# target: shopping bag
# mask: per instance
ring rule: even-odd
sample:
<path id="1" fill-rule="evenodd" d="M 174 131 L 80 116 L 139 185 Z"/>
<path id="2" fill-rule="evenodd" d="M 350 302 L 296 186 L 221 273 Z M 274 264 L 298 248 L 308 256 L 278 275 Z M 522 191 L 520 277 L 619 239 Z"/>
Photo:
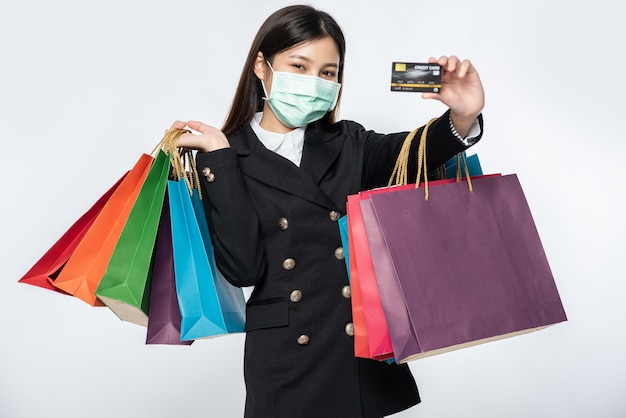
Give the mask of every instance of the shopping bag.
<path id="1" fill-rule="evenodd" d="M 411 189 L 415 189 L 415 184 L 400 184 L 393 186 L 360 192 L 358 195 L 363 223 L 366 233 L 366 238 L 381 303 L 388 328 L 388 333 L 395 358 L 405 358 L 420 350 L 418 341 L 412 326 L 408 311 L 403 301 L 403 297 L 391 259 L 370 200 L 370 195 L 376 193 L 385 193 Z M 447 171 L 441 178 L 449 179 L 430 182 L 431 187 L 461 180 L 461 168 L 465 162 L 469 176 L 482 176 L 483 172 L 476 154 L 467 157 L 464 153 L 449 160 L 444 166 Z"/>
<path id="2" fill-rule="evenodd" d="M 372 262 L 372 257 L 368 243 L 360 205 L 359 195 L 350 195 L 347 203 L 348 213 L 348 227 L 352 237 L 352 244 L 350 254 L 351 260 L 358 275 L 358 283 L 350 285 L 353 292 L 358 285 L 362 307 L 369 350 L 368 358 L 379 359 L 379 360 L 393 357 L 393 351 L 387 324 L 380 297 Z"/>
<path id="3" fill-rule="evenodd" d="M 106 270 L 107 265 L 119 238 L 130 212 L 153 162 L 153 156 L 143 154 L 119 185 L 100 212 L 87 232 L 84 236 L 53 283 L 54 286 L 92 305 L 103 305 L 94 294 Z"/>
<path id="4" fill-rule="evenodd" d="M 75 250 L 107 202 L 125 177 L 126 173 L 104 194 L 94 203 L 92 207 L 79 218 L 29 270 L 18 282 L 25 283 L 61 293 L 67 293 L 52 285 L 52 284 L 71 255 Z"/>
<path id="5" fill-rule="evenodd" d="M 533 331 L 567 320 L 555 282 L 529 207 L 517 177 L 517 175 L 485 176 L 462 182 L 454 182 L 438 185 L 429 194 L 427 186 L 371 195 L 370 199 L 383 235 L 419 345 L 419 350 L 406 357 L 397 356 L 396 361 L 402 362 Z M 420 149 L 420 159 L 426 151 Z"/>
<path id="6" fill-rule="evenodd" d="M 348 239 L 348 219 L 347 215 L 343 215 L 338 221 L 338 223 L 342 245 L 342 247 L 344 250 L 344 260 L 346 265 L 348 280 L 350 280 L 350 255 Z"/>
<path id="7" fill-rule="evenodd" d="M 182 341 L 180 332 L 181 318 L 176 290 L 172 241 L 171 224 L 169 209 L 169 200 L 167 195 L 164 200 L 156 240 L 153 267 L 151 277 L 150 300 L 147 328 L 146 344 L 189 345 L 194 341 Z"/>
<path id="8" fill-rule="evenodd" d="M 351 300 L 352 320 L 354 331 L 354 349 L 356 357 L 365 358 L 372 358 L 370 351 L 362 302 L 359 279 L 358 273 L 354 259 L 352 256 L 349 266 L 350 274 L 349 272 L 351 291 Z M 347 233 L 348 237 L 348 252 L 354 255 L 354 240 L 351 229 L 348 227 Z M 350 216 L 350 207 L 348 204 L 346 208 L 348 220 Z"/>
<path id="9" fill-rule="evenodd" d="M 430 172 L 430 177 L 434 178 L 438 180 L 455 178 L 464 174 L 464 167 L 467 167 L 469 175 L 473 177 L 483 175 L 483 172 L 478 155 L 474 154 L 468 156 L 466 152 L 463 152 L 450 159 L 440 167 L 433 172 Z"/>
<path id="10" fill-rule="evenodd" d="M 187 181 L 179 180 L 168 180 L 168 190 L 171 220 L 176 288 L 181 316 L 181 340 L 190 340 L 217 336 L 233 332 L 243 332 L 243 319 L 239 317 L 239 326 L 233 326 L 237 321 L 237 315 L 225 315 L 217 288 L 218 275 L 211 265 L 212 249 L 208 250 L 205 243 L 208 236 L 208 228 L 203 232 L 199 223 L 190 194 Z M 241 310 L 244 303 L 243 293 L 241 290 Z M 199 189 L 193 188 L 192 193 L 197 194 Z M 207 234 L 203 239 L 203 233 Z"/>
<path id="11" fill-rule="evenodd" d="M 370 199 L 369 198 L 360 200 L 361 210 L 366 230 L 368 246 L 370 250 L 381 302 L 385 316 L 393 352 L 395 358 L 403 359 L 417 352 L 421 352 L 418 340 L 412 325 L 410 318 L 391 258 L 388 251 Z"/>
<path id="12" fill-rule="evenodd" d="M 371 211 L 371 205 L 363 208 L 361 204 L 361 199 L 367 199 L 371 192 L 379 193 L 406 188 L 414 188 L 414 185 L 406 185 L 408 173 L 405 166 L 398 175 L 395 186 L 362 192 L 357 195 L 349 196 L 347 204 L 349 211 L 347 222 L 352 233 L 354 241 L 351 247 L 354 252 L 347 252 L 352 258 L 353 266 L 358 272 L 361 309 L 364 317 L 369 350 L 369 358 L 382 359 L 392 358 L 394 354 L 394 348 L 391 340 L 387 316 L 382 303 L 377 275 L 382 274 L 388 275 L 383 279 L 396 280 L 394 270 L 376 272 L 373 262 L 373 258 L 379 256 L 388 258 L 388 254 L 382 254 L 371 252 L 365 225 L 363 209 Z M 398 314 L 390 316 L 396 321 L 391 326 L 402 332 L 400 337 L 396 336 L 397 341 L 402 342 L 406 346 L 404 333 L 410 330 L 401 326 L 408 321 L 407 309 L 401 309 L 404 313 L 404 322 L 398 320 Z M 460 179 L 460 159 L 458 155 L 441 168 L 452 168 L 454 176 Z M 407 153 L 417 129 L 408 135 L 401 153 Z M 428 124 L 422 133 L 422 139 L 424 139 L 428 129 Z M 398 304 L 389 309 L 397 310 Z M 383 246 L 380 250 L 387 251 Z M 446 177 L 444 172 L 442 178 Z M 477 157 L 472 160 L 477 161 Z"/>
<path id="13" fill-rule="evenodd" d="M 123 228 L 118 241 L 107 265 L 106 270 L 95 292 L 96 296 L 122 320 L 140 325 L 147 326 L 150 287 L 149 274 L 159 221 L 163 204 L 170 166 L 170 158 L 163 150 L 159 150 Z"/>
<path id="14" fill-rule="evenodd" d="M 370 200 L 370 194 L 396 192 L 402 190 L 415 189 L 415 184 L 408 184 L 360 192 L 357 196 L 360 204 L 361 214 L 366 233 L 366 240 L 370 255 L 379 296 L 388 329 L 388 333 L 394 358 L 403 358 L 419 350 L 419 343 L 412 326 L 395 270 L 388 251 L 375 213 Z M 457 180 L 448 179 L 431 182 L 432 186 L 450 183 Z"/>
<path id="15" fill-rule="evenodd" d="M 195 217 L 196 217 L 212 272 L 217 292 L 218 298 L 226 327 L 228 333 L 235 333 L 244 332 L 246 307 L 245 297 L 241 288 L 231 285 L 225 278 L 217 267 L 214 252 L 214 247 L 211 239 L 203 203 L 200 198 L 199 189 L 195 189 L 190 197 L 193 205 Z M 196 187 L 200 188 L 199 181 Z"/>

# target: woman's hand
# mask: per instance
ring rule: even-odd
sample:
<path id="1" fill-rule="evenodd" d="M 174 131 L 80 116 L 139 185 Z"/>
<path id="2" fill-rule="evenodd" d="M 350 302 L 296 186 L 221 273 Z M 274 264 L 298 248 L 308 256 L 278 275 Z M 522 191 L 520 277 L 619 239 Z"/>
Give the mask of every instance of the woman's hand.
<path id="1" fill-rule="evenodd" d="M 482 84 L 477 71 L 469 60 L 460 61 L 458 57 L 454 56 L 443 56 L 438 59 L 433 57 L 429 58 L 429 63 L 436 63 L 442 66 L 443 70 L 442 81 L 442 87 L 439 93 L 423 93 L 422 97 L 426 99 L 435 99 L 440 101 L 450 108 L 452 121 L 456 129 L 461 136 L 465 136 L 484 107 L 484 92 Z"/>
<path id="2" fill-rule="evenodd" d="M 189 129 L 200 133 L 184 133 L 177 139 L 176 143 L 177 147 L 191 148 L 203 152 L 208 152 L 230 147 L 230 143 L 224 134 L 220 130 L 216 128 L 197 121 L 190 121 L 186 122 L 180 121 L 176 121 L 171 125 L 170 129 Z"/>

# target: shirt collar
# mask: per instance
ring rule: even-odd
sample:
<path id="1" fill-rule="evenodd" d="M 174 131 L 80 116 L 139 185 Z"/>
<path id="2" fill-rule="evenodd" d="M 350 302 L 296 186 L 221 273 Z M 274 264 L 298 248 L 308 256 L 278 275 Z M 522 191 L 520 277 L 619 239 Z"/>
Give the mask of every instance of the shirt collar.
<path id="1" fill-rule="evenodd" d="M 260 125 L 260 123 L 263 113 L 259 112 L 254 115 L 250 125 L 262 144 L 268 149 L 288 159 L 299 167 L 301 161 L 306 127 L 297 128 L 287 133 L 277 133 L 265 130 Z"/>

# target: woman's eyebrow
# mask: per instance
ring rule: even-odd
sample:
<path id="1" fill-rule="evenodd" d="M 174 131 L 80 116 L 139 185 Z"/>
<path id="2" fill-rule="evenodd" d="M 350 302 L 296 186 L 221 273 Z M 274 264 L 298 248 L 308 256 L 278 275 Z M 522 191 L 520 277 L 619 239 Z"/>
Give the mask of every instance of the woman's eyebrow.
<path id="1" fill-rule="evenodd" d="M 303 60 L 307 62 L 312 62 L 312 60 L 311 59 L 307 57 L 302 55 L 294 54 L 295 55 L 291 55 L 287 58 L 294 58 Z M 334 63 L 328 63 L 323 66 L 325 67 L 331 67 L 338 68 L 338 64 Z"/>

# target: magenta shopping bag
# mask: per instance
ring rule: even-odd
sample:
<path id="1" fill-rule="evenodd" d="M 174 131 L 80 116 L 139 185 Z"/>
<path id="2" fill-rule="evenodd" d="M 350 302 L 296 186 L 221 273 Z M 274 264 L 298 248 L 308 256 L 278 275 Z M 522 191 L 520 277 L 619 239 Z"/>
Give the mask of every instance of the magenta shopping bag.
<path id="1" fill-rule="evenodd" d="M 505 175 L 473 179 L 473 192 L 469 192 L 467 182 L 453 182 L 432 188 L 429 199 L 425 200 L 425 188 L 402 190 L 388 193 L 372 194 L 370 198 L 388 250 L 419 346 L 399 357 L 396 352 L 396 361 L 402 362 L 539 329 L 567 320 L 552 274 L 528 205 L 516 175 Z"/>

